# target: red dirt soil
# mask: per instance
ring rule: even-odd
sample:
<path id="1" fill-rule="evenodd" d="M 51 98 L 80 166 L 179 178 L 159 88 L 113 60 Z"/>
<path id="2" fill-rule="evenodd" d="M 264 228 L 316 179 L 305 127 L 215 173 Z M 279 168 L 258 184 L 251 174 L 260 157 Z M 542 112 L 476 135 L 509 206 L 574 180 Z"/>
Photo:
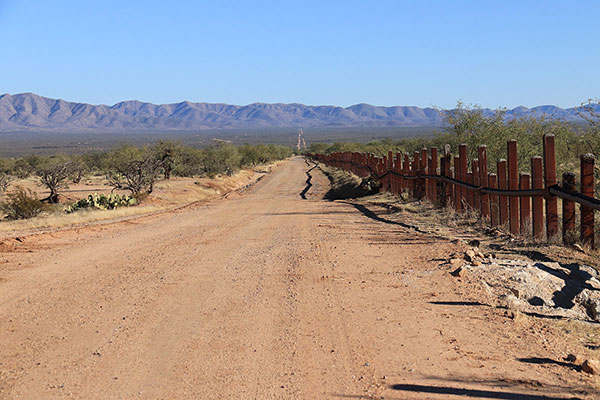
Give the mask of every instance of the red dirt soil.
<path id="1" fill-rule="evenodd" d="M 339 398 L 392 399 L 526 399 L 599 398 L 594 379 L 560 360 L 571 347 L 552 320 L 527 316 L 511 320 L 503 310 L 478 304 L 486 294 L 449 274 L 442 262 L 458 249 L 454 243 L 403 226 L 371 218 L 350 202 L 321 200 L 330 183 L 317 169 L 312 170 L 312 185 L 303 201 L 300 194 L 306 186 L 308 168 L 303 160 L 296 158 L 284 163 L 244 193 L 203 205 L 195 205 L 150 217 L 23 237 L 18 245 L 4 246 L 0 253 L 0 398 L 71 398 L 308 399 Z"/>

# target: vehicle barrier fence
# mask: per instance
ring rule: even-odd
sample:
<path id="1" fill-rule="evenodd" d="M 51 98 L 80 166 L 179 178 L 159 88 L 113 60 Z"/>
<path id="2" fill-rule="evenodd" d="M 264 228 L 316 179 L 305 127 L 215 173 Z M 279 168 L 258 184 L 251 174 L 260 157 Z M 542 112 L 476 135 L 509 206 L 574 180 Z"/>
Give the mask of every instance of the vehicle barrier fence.
<path id="1" fill-rule="evenodd" d="M 493 226 L 507 225 L 512 235 L 531 234 L 537 238 L 550 238 L 559 235 L 558 197 L 562 200 L 562 238 L 565 243 L 571 243 L 576 236 L 576 216 L 575 203 L 580 205 L 580 240 L 593 248 L 595 231 L 594 210 L 600 210 L 600 200 L 594 197 L 594 168 L 595 158 L 591 153 L 580 156 L 580 190 L 576 192 L 576 175 L 570 172 L 562 174 L 562 183 L 557 183 L 556 170 L 555 139 L 553 135 L 543 135 L 543 157 L 536 156 L 531 158 L 531 173 L 520 172 L 518 168 L 517 140 L 507 141 L 507 159 L 497 160 L 496 173 L 488 173 L 486 145 L 478 145 L 477 158 L 467 162 L 467 144 L 460 144 L 457 155 L 453 156 L 447 144 L 443 150 L 443 154 L 438 157 L 438 148 L 416 150 L 413 155 L 389 152 L 381 158 L 369 153 L 343 152 L 328 154 L 308 154 L 307 156 L 326 165 L 348 171 L 364 178 L 369 177 L 378 181 L 382 189 L 396 195 L 404 192 L 416 199 L 426 199 L 436 205 L 451 207 L 458 213 L 469 211 L 478 212 L 484 220 Z"/>

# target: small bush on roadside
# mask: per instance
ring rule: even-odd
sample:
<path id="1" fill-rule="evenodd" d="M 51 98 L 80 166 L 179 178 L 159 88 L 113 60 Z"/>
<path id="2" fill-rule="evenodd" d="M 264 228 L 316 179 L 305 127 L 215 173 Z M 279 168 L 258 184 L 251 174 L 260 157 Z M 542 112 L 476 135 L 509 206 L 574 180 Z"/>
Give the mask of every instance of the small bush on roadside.
<path id="1" fill-rule="evenodd" d="M 20 186 L 17 186 L 14 191 L 7 194 L 7 201 L 0 203 L 0 210 L 5 213 L 8 219 L 25 219 L 35 217 L 44 211 L 48 210 L 48 205 L 40 201 L 34 193 L 30 190 L 28 190 Z"/>

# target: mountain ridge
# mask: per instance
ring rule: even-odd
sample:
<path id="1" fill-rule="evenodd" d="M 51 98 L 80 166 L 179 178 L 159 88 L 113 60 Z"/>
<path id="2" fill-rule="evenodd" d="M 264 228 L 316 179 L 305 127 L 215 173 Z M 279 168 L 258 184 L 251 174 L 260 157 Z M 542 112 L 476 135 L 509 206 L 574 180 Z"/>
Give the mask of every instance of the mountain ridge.
<path id="1" fill-rule="evenodd" d="M 184 130 L 286 128 L 301 127 L 305 128 L 392 127 L 444 126 L 442 112 L 430 107 L 422 108 L 414 106 L 377 106 L 361 103 L 347 107 L 324 105 L 311 106 L 298 103 L 254 103 L 242 106 L 222 103 L 195 103 L 187 101 L 167 104 L 156 104 L 134 100 L 122 101 L 112 105 L 95 105 L 48 98 L 32 93 L 0 94 L 0 131 L 37 130 L 67 131 Z M 540 117 L 546 115 L 572 122 L 583 122 L 579 114 L 581 107 L 563 109 L 552 105 L 543 105 L 530 108 L 520 106 L 507 111 L 506 119 L 529 115 Z M 483 109 L 486 114 L 494 112 L 489 109 Z"/>

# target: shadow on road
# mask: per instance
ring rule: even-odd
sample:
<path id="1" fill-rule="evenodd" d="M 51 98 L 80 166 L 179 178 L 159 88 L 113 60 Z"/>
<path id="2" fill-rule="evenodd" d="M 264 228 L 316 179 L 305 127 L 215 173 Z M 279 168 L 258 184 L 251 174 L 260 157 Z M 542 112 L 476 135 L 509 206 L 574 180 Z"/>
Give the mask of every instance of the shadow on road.
<path id="1" fill-rule="evenodd" d="M 307 184 L 306 186 L 300 194 L 300 197 L 305 200 L 307 199 L 306 197 L 306 193 L 309 191 L 312 186 L 311 179 L 312 181 L 312 176 L 310 173 L 312 170 L 316 168 L 316 165 L 314 165 L 314 166 L 305 172 L 307 176 L 306 183 Z"/>
<path id="2" fill-rule="evenodd" d="M 466 306 L 484 306 L 489 307 L 489 305 L 483 303 L 472 301 L 431 301 L 428 303 L 438 305 L 447 305 Z"/>
<path id="3" fill-rule="evenodd" d="M 542 400 L 565 399 L 565 397 L 558 397 L 542 395 L 526 394 L 504 391 L 497 391 L 477 389 L 471 389 L 443 386 L 418 385 L 412 384 L 396 384 L 390 386 L 391 389 L 401 391 L 426 393 L 444 395 L 449 395 L 460 396 L 470 398 L 476 397 L 477 398 L 515 400 Z M 582 399 L 578 397 L 572 397 L 568 399 Z"/>
<path id="4" fill-rule="evenodd" d="M 360 212 L 367 217 L 376 221 L 381 222 L 388 224 L 397 225 L 401 226 L 405 228 L 414 230 L 420 233 L 432 235 L 430 232 L 426 232 L 415 226 L 403 223 L 398 221 L 394 221 L 383 218 L 379 216 L 374 212 L 370 210 L 362 204 L 348 202 L 346 203 L 351 205 Z"/>
<path id="5" fill-rule="evenodd" d="M 581 371 L 581 367 L 577 365 L 571 363 L 560 361 L 555 360 L 548 358 L 532 357 L 527 358 L 520 358 L 517 360 L 524 363 L 533 364 L 539 364 L 537 365 L 545 364 L 549 364 L 556 365 L 572 369 L 579 372 Z"/>

